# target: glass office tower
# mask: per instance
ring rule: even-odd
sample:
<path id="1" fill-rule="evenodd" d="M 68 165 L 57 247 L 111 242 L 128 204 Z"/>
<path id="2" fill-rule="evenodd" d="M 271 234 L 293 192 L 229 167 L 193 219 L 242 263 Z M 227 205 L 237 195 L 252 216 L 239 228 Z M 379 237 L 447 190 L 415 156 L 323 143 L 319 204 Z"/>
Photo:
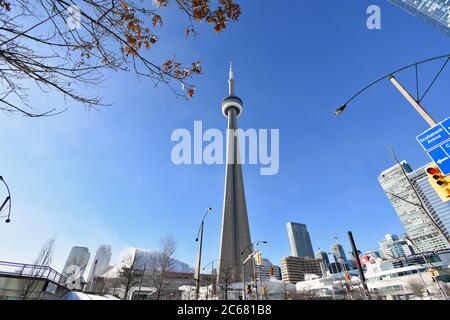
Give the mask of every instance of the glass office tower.
<path id="1" fill-rule="evenodd" d="M 450 36 L 450 0 L 389 0 L 389 1 L 408 12 L 414 16 L 426 22 L 441 31 L 448 36 Z"/>

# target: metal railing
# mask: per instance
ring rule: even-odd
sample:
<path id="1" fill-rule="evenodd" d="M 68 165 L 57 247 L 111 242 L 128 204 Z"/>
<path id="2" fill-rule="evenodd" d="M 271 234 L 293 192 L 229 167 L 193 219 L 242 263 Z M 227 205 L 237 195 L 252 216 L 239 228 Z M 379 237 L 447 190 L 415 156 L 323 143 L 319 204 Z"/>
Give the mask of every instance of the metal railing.
<path id="1" fill-rule="evenodd" d="M 3 261 L 0 261 L 0 275 L 10 275 L 22 277 L 37 278 L 45 280 L 49 280 L 55 283 L 63 285 L 67 284 L 67 277 L 58 272 L 52 268 L 48 266 L 36 265 L 19 263 Z"/>

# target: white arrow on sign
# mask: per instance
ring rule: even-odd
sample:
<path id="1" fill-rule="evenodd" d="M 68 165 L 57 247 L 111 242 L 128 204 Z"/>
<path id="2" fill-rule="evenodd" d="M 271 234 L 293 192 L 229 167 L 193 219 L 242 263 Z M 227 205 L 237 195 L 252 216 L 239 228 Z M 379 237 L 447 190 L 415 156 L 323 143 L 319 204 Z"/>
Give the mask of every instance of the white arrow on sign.
<path id="1" fill-rule="evenodd" d="M 436 162 L 439 164 L 440 164 L 448 160 L 449 158 L 450 157 L 446 157 L 442 159 L 440 159 Z"/>

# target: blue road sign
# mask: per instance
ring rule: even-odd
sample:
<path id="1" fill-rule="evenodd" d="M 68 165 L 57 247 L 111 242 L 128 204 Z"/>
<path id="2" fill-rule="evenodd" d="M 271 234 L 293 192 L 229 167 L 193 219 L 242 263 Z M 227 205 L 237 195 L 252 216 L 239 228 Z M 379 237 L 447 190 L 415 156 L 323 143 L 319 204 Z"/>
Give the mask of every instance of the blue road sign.
<path id="1" fill-rule="evenodd" d="M 450 133 L 450 118 L 449 118 L 445 120 L 440 124 L 444 127 L 444 128 L 446 131 Z"/>
<path id="2" fill-rule="evenodd" d="M 441 145 L 441 147 L 449 156 L 450 154 L 450 141 L 448 141 L 448 142 Z"/>
<path id="3" fill-rule="evenodd" d="M 450 139 L 450 118 L 429 129 L 420 135 L 416 138 L 420 144 L 421 144 L 425 151 L 427 151 L 437 146 Z"/>
<path id="4" fill-rule="evenodd" d="M 444 175 L 449 175 L 450 173 L 450 154 L 446 152 L 450 151 L 450 142 L 449 142 L 427 152 L 430 157 L 436 164 Z"/>

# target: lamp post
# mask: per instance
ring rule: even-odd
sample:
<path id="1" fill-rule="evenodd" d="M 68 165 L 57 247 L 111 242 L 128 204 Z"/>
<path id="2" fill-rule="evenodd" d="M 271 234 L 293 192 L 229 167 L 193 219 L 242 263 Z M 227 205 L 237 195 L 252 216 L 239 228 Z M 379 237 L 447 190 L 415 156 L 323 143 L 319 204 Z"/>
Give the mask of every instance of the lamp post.
<path id="1" fill-rule="evenodd" d="M 207 214 L 213 209 L 209 207 L 206 211 L 201 221 L 200 227 L 195 241 L 198 242 L 200 237 L 199 249 L 197 267 L 196 288 L 196 299 L 197 301 L 199 297 L 200 283 L 200 274 L 201 258 L 202 250 L 203 238 L 204 222 L 207 215 Z"/>
<path id="2" fill-rule="evenodd" d="M 214 282 L 213 278 L 214 262 L 223 260 L 221 259 L 217 259 L 213 260 L 203 267 L 204 272 L 208 266 L 211 265 L 211 289 L 212 289 Z M 209 292 L 208 294 L 208 291 L 210 290 L 207 290 L 207 299 L 208 299 Z"/>
<path id="3" fill-rule="evenodd" d="M 9 204 L 7 218 L 5 221 L 6 223 L 10 223 L 11 205 L 11 196 L 9 187 L 5 180 L 4 180 L 2 176 L 0 176 L 0 182 L 3 182 L 4 186 L 5 185 L 8 195 L 0 206 L 0 215 L 1 213 L 1 212 L 4 208 L 9 201 Z"/>
<path id="4" fill-rule="evenodd" d="M 255 265 L 253 257 L 254 253 L 254 245 L 258 246 L 260 242 L 261 243 L 266 244 L 269 242 L 261 240 L 259 240 L 250 244 L 241 252 L 242 270 L 242 275 L 244 291 L 243 300 L 247 300 L 245 298 L 245 264 L 250 256 L 251 256 L 252 260 L 253 272 L 253 276 L 255 287 L 257 301 L 258 299 L 258 288 L 256 278 L 256 274 Z M 250 247 L 252 247 L 252 251 L 244 261 L 244 252 Z"/>

